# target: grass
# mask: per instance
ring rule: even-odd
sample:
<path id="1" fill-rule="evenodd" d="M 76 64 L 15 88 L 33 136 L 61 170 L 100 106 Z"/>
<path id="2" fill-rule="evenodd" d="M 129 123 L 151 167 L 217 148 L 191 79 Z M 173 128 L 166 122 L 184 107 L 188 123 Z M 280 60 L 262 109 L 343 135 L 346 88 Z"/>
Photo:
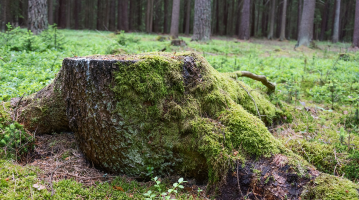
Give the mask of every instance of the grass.
<path id="1" fill-rule="evenodd" d="M 291 113 L 292 123 L 288 123 L 271 127 L 271 132 L 291 149 L 322 171 L 332 174 L 345 177 L 358 183 L 359 153 L 358 115 L 359 83 L 359 53 L 350 52 L 350 44 L 344 43 L 332 44 L 328 42 L 316 42 L 321 49 L 311 49 L 303 47 L 294 52 L 295 41 L 280 42 L 255 39 L 249 42 L 238 41 L 232 38 L 216 38 L 206 43 L 191 42 L 189 37 L 181 37 L 189 46 L 181 47 L 173 47 L 168 40 L 161 42 L 156 40 L 157 36 L 140 33 L 123 33 L 116 35 L 112 32 L 61 30 L 57 30 L 58 46 L 48 46 L 54 42 L 53 32 L 47 33 L 35 38 L 29 36 L 22 40 L 24 30 L 16 29 L 0 36 L 0 42 L 0 101 L 7 101 L 11 98 L 33 93 L 40 90 L 51 82 L 61 67 L 62 60 L 66 57 L 83 56 L 99 54 L 108 54 L 118 52 L 129 54 L 135 54 L 158 51 L 164 49 L 168 52 L 194 51 L 204 56 L 214 68 L 220 72 L 247 71 L 267 76 L 269 80 L 276 83 L 276 93 L 270 97 L 272 102 L 286 111 Z M 34 184 L 41 184 L 49 187 L 48 183 L 42 182 L 38 176 L 37 170 L 26 166 L 21 166 L 10 160 L 2 159 L 0 163 L 0 199 L 44 199 L 51 198 L 55 199 L 92 198 L 100 199 L 109 198 L 118 199 L 143 198 L 143 194 L 149 190 L 155 191 L 155 187 L 120 177 L 111 182 L 97 183 L 95 187 L 86 187 L 72 179 L 56 182 L 53 186 L 56 195 L 51 197 L 51 190 L 38 190 L 33 187 Z M 267 90 L 261 83 L 245 78 L 240 79 L 260 92 Z M 184 192 L 180 198 L 186 199 L 190 197 Z M 346 53 L 348 57 L 339 57 L 340 53 Z M 124 191 L 118 190 L 113 186 L 120 186 Z M 161 187 L 170 187 L 168 182 Z"/>

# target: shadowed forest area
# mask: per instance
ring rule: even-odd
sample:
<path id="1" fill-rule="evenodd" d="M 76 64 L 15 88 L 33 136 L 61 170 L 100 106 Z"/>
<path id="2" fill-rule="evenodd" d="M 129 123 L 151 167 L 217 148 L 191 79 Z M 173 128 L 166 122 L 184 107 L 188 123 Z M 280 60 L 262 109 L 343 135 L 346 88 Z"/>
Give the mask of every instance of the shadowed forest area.
<path id="1" fill-rule="evenodd" d="M 100 0 L 0 0 L 0 199 L 359 199 L 359 0 Z"/>

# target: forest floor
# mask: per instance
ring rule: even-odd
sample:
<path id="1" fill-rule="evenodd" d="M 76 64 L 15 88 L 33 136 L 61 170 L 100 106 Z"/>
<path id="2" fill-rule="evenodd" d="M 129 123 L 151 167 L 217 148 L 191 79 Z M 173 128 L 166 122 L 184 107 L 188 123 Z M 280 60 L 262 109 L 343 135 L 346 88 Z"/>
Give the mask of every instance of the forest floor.
<path id="1" fill-rule="evenodd" d="M 291 123 L 273 124 L 268 127 L 272 134 L 283 142 L 286 147 L 299 154 L 320 171 L 346 178 L 358 184 L 359 176 L 359 50 L 351 48 L 351 44 L 345 43 L 315 42 L 314 46 L 294 49 L 296 41 L 271 41 L 264 39 L 252 39 L 248 41 L 241 41 L 234 38 L 222 37 L 214 37 L 211 41 L 204 43 L 190 41 L 190 37 L 180 36 L 188 45 L 179 47 L 171 46 L 168 35 L 161 35 L 137 33 L 126 33 L 116 34 L 109 32 L 61 30 L 56 31 L 52 29 L 40 36 L 29 36 L 22 30 L 14 30 L 2 36 L 0 51 L 0 102 L 38 91 L 51 82 L 61 67 L 62 60 L 66 57 L 112 54 L 135 54 L 162 50 L 168 52 L 194 51 L 204 56 L 212 66 L 220 72 L 247 71 L 266 76 L 271 81 L 276 83 L 276 93 L 268 97 L 273 104 L 283 107 L 291 113 Z M 0 160 L 0 199 L 20 199 L 24 198 L 41 199 L 51 198 L 56 199 L 72 198 L 99 199 L 143 199 L 146 192 L 158 190 L 154 181 L 146 181 L 131 177 L 110 175 L 95 169 L 86 160 L 78 149 L 72 133 L 36 136 L 35 149 L 18 161 L 15 157 L 3 156 Z M 188 180 L 184 189 L 179 190 L 178 199 L 204 199 L 205 186 L 197 186 L 193 180 Z M 241 80 L 256 90 L 265 92 L 266 88 L 260 83 L 249 79 L 241 78 Z M 181 177 L 168 177 L 161 180 L 160 188 L 166 190 Z M 149 175 L 153 174 L 149 168 Z"/>

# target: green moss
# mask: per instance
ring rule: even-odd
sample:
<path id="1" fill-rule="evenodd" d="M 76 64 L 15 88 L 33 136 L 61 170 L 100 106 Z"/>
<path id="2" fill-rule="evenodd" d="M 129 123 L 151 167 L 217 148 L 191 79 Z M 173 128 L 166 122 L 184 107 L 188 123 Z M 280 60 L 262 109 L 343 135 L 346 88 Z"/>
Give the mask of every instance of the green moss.
<path id="1" fill-rule="evenodd" d="M 243 83 L 232 79 L 226 74 L 222 74 L 213 69 L 204 58 L 193 53 L 170 54 L 162 53 L 155 53 L 130 57 L 126 59 L 140 60 L 132 65 L 121 64 L 116 76 L 116 86 L 114 87 L 118 100 L 117 108 L 113 112 L 117 113 L 125 120 L 121 122 L 121 130 L 126 130 L 124 135 L 128 139 L 118 145 L 127 147 L 127 157 L 118 162 L 119 169 L 128 174 L 139 174 L 149 166 L 158 167 L 154 170 L 160 174 L 169 172 L 173 169 L 185 174 L 194 174 L 199 171 L 208 172 L 210 180 L 215 182 L 222 179 L 230 165 L 226 164 L 232 160 L 240 159 L 244 160 L 247 155 L 262 156 L 269 156 L 281 152 L 283 148 L 280 143 L 270 134 L 265 125 L 258 117 L 254 103 L 249 95 L 239 84 L 248 89 L 254 97 L 261 115 L 268 121 L 275 117 L 279 112 L 263 95 L 247 86 Z M 191 77 L 183 76 L 183 61 L 185 56 L 192 56 L 196 64 L 195 68 L 198 74 Z M 235 150 L 241 152 L 237 155 L 232 154 Z M 135 167 L 129 168 L 120 167 L 130 165 Z M 185 84 L 189 81 L 193 84 Z"/>
<path id="2" fill-rule="evenodd" d="M 355 199 L 359 199 L 358 190 L 359 186 L 350 181 L 349 180 L 334 176 L 326 174 L 321 174 L 320 176 L 315 179 L 314 183 L 309 184 L 311 185 L 306 186 L 301 196 L 303 200 L 304 199 L 329 199 L 333 200 L 340 199 L 346 199 L 350 200 Z"/>

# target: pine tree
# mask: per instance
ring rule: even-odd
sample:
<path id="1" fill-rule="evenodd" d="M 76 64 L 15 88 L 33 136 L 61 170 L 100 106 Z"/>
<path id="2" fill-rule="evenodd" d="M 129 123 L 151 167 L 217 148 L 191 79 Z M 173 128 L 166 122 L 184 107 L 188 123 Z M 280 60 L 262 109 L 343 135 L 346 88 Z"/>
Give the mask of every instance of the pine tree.
<path id="1" fill-rule="evenodd" d="M 309 45 L 313 38 L 313 29 L 314 19 L 315 7 L 316 1 L 312 0 L 304 0 L 303 5 L 303 11 L 301 15 L 301 20 L 300 24 L 298 41 L 296 45 L 296 47 L 298 47 L 302 45 L 309 46 Z"/>
<path id="2" fill-rule="evenodd" d="M 194 21 L 193 33 L 192 40 L 197 40 L 206 41 L 210 39 L 211 33 L 211 0 L 195 0 Z"/>
<path id="3" fill-rule="evenodd" d="M 40 33 L 45 29 L 47 29 L 48 25 L 48 16 L 47 12 L 48 12 L 47 4 L 47 0 L 29 0 L 28 7 L 28 21 L 29 19 L 28 25 L 28 29 L 30 30 L 36 35 Z"/>

